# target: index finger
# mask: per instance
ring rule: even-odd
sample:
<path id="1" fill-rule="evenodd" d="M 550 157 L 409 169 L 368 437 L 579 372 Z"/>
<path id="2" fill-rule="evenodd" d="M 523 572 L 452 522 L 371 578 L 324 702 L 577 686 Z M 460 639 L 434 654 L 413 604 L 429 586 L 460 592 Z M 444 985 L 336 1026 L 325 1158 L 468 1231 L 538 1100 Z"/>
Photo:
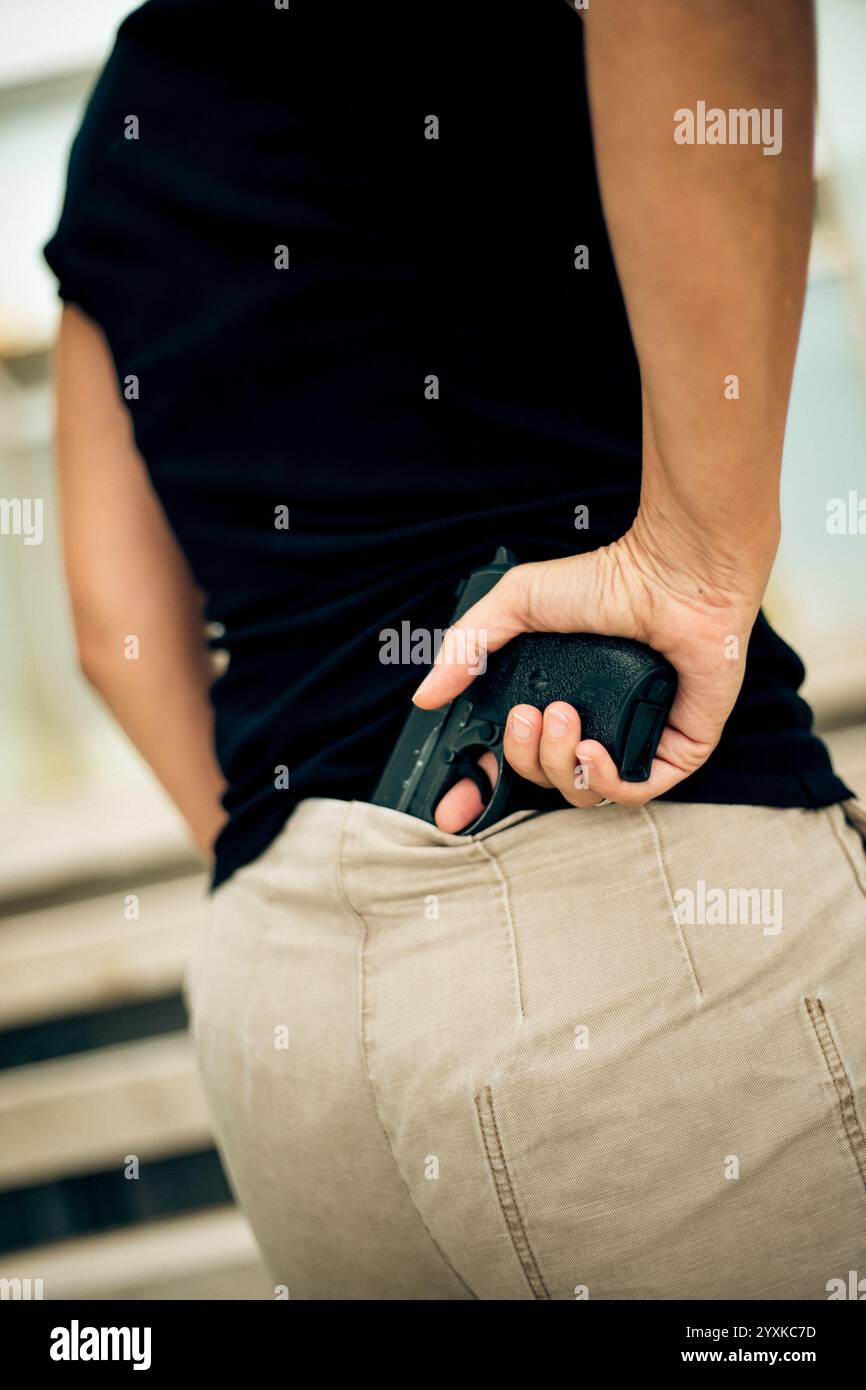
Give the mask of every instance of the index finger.
<path id="1" fill-rule="evenodd" d="M 511 600 L 515 590 L 512 570 L 504 574 L 497 584 L 446 631 L 432 667 L 413 694 L 413 702 L 422 709 L 435 709 L 447 703 L 468 687 L 475 678 L 486 670 L 488 653 L 496 651 L 525 629 L 514 611 Z"/>

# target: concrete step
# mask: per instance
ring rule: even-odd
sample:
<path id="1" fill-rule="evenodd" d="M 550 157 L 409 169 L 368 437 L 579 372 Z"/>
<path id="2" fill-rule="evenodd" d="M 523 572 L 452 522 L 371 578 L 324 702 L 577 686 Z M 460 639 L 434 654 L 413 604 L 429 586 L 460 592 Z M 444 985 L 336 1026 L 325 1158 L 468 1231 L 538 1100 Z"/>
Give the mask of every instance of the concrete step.
<path id="1" fill-rule="evenodd" d="M 71 1175 L 122 1167 L 128 1155 L 138 1156 L 144 1177 L 148 1161 L 209 1148 L 212 1142 L 210 1120 L 188 1034 L 168 1035 L 8 1070 L 0 1074 L 0 1189 L 46 1182 Z"/>
<path id="2" fill-rule="evenodd" d="M 54 1243 L 0 1256 L 0 1279 L 41 1279 L 44 1300 L 82 1299 L 91 1300 L 274 1299 L 274 1286 L 261 1261 L 250 1228 L 236 1207 L 222 1206 L 179 1217 L 168 1218 L 119 1231 Z"/>
<path id="3" fill-rule="evenodd" d="M 138 885 L 133 878 L 113 892 L 84 900 L 19 913 L 0 922 L 0 1031 L 37 1022 L 157 998 L 177 991 L 196 932 L 203 928 L 207 913 L 204 878 L 198 874 L 167 882 Z M 123 915 L 137 910 L 138 918 Z"/>

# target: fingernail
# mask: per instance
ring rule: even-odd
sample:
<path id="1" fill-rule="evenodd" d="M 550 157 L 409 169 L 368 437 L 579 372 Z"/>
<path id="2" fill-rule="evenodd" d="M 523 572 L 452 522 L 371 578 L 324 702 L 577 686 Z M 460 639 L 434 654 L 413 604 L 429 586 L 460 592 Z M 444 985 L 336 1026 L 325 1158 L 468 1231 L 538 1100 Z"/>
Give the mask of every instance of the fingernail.
<path id="1" fill-rule="evenodd" d="M 567 734 L 569 729 L 569 722 L 564 714 L 560 711 L 548 708 L 545 714 L 545 718 L 548 731 L 553 738 L 560 738 Z"/>
<path id="2" fill-rule="evenodd" d="M 532 737 L 534 730 L 533 724 L 523 716 L 515 712 L 512 712 L 511 719 L 512 730 L 516 739 L 521 741 L 525 741 Z"/>

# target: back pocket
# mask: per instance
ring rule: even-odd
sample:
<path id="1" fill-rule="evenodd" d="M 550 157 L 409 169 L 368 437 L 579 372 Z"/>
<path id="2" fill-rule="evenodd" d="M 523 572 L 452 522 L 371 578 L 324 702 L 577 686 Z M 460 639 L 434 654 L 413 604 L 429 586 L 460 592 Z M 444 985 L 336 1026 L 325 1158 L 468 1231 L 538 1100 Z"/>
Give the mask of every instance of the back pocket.
<path id="1" fill-rule="evenodd" d="M 835 1089 L 842 1127 L 860 1176 L 865 1191 L 866 1189 L 866 1135 L 858 1108 L 855 1093 L 840 1053 L 827 1011 L 820 998 L 808 997 L 803 1001 Z"/>
<path id="2" fill-rule="evenodd" d="M 492 1180 L 503 1219 L 527 1281 L 535 1298 L 539 1300 L 549 1300 L 551 1296 L 544 1282 L 528 1237 L 522 1212 L 517 1199 L 502 1143 L 494 1106 L 491 1087 L 487 1085 L 479 1091 L 475 1099 L 482 1139 Z"/>

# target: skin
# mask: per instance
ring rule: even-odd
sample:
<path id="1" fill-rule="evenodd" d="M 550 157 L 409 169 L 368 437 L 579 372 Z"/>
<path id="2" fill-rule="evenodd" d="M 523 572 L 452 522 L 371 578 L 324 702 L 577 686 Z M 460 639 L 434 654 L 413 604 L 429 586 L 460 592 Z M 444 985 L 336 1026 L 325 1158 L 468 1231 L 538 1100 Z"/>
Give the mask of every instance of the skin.
<path id="1" fill-rule="evenodd" d="M 590 101 L 598 170 L 606 217 L 640 364 L 644 421 L 642 492 L 636 523 L 616 544 L 583 555 L 516 567 L 459 624 L 487 631 L 490 652 L 524 631 L 586 631 L 637 638 L 664 654 L 678 671 L 679 691 L 647 784 L 625 784 L 602 746 L 581 739 L 579 713 L 568 704 L 514 708 L 508 720 L 504 753 L 519 775 L 555 788 L 574 806 L 591 807 L 604 797 L 630 806 L 646 802 L 690 775 L 715 748 L 742 682 L 748 637 L 765 589 L 779 539 L 779 475 L 790 386 L 804 296 L 811 223 L 814 84 L 814 33 L 811 0 L 725 0 L 594 0 L 584 17 Z M 73 306 L 63 310 L 58 356 L 58 451 L 68 584 L 83 669 L 175 800 L 207 858 L 224 815 L 218 803 L 224 783 L 214 758 L 208 691 L 212 675 L 202 639 L 201 600 L 146 477 L 100 330 Z M 721 107 L 783 108 L 783 151 L 767 158 L 757 146 L 680 146 L 673 139 L 674 111 L 701 98 Z M 435 666 L 413 698 L 424 709 L 442 705 L 470 684 L 473 673 L 455 658 L 455 640 L 446 635 Z M 441 799 L 435 818 L 443 830 L 459 831 L 481 814 L 481 794 L 467 778 Z M 141 638 L 141 660 L 125 661 L 122 638 L 132 632 Z M 740 399 L 725 399 L 724 378 L 739 376 Z M 574 787 L 577 759 L 588 774 L 589 789 Z M 480 764 L 494 777 L 493 758 L 486 754 Z"/>
<path id="2" fill-rule="evenodd" d="M 781 0 L 759 7 L 747 0 L 603 0 L 586 11 L 587 70 L 598 170 L 605 212 L 641 370 L 644 430 L 641 505 L 632 530 L 613 546 L 577 557 L 515 568 L 457 625 L 487 631 L 490 652 L 524 631 L 586 631 L 637 638 L 664 654 L 678 671 L 679 690 L 647 784 L 623 784 L 603 747 L 581 739 L 579 713 L 568 704 L 552 704 L 544 714 L 526 705 L 511 711 L 504 752 L 515 771 L 540 785 L 555 786 L 573 806 L 592 806 L 604 797 L 625 805 L 640 805 L 674 786 L 703 764 L 717 743 L 742 683 L 748 637 L 764 592 L 780 536 L 779 482 L 785 422 L 804 297 L 811 226 L 815 34 L 810 0 Z M 752 145 L 677 145 L 673 139 L 673 112 L 703 95 L 712 106 L 783 109 L 783 150 L 771 158 Z M 435 669 L 414 695 L 421 708 L 436 707 L 468 686 L 472 674 L 452 656 L 461 647 L 445 637 Z M 481 794 L 468 778 L 450 791 L 437 807 L 436 822 L 445 830 L 460 830 L 481 814 Z M 730 372 L 740 379 L 740 399 L 726 400 L 722 384 Z M 575 790 L 575 758 L 581 762 L 590 790 Z M 491 758 L 481 763 L 495 777 Z"/>
<path id="3" fill-rule="evenodd" d="M 56 438 L 66 574 L 81 667 L 179 808 L 204 856 L 210 857 L 212 843 L 225 815 L 219 803 L 225 785 L 213 751 L 213 716 L 208 694 L 213 675 L 205 640 L 201 597 L 150 483 L 145 466 L 134 444 L 129 415 L 119 393 L 109 352 L 102 331 L 75 306 L 66 306 L 62 315 L 56 360 L 57 432 Z M 140 659 L 131 662 L 124 656 L 124 640 L 131 633 L 139 638 Z"/>

